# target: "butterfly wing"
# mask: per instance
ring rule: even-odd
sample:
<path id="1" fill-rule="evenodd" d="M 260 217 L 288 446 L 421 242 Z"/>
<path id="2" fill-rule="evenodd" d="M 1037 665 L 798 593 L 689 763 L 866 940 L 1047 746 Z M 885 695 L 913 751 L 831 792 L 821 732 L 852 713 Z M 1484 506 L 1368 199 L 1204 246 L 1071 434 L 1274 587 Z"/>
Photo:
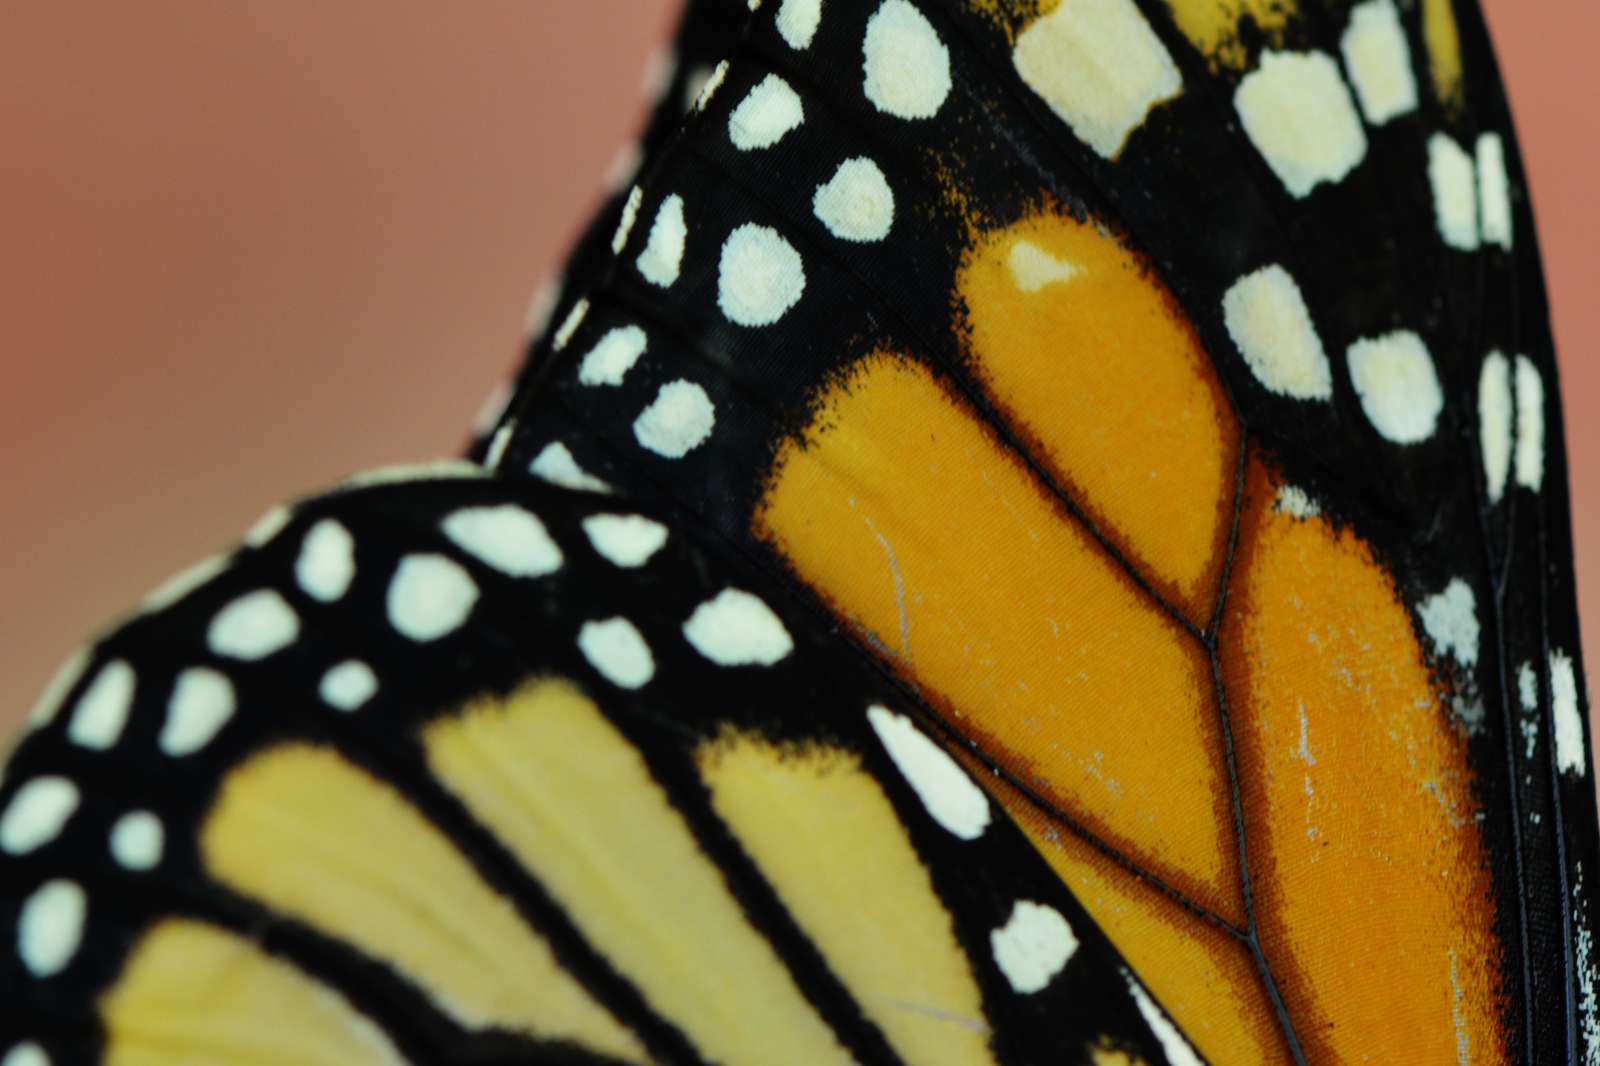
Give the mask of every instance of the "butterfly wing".
<path id="1" fill-rule="evenodd" d="M 1578 1059 L 1595 1037 L 1584 868 L 1596 861 L 1554 367 L 1525 183 L 1482 20 L 1470 4 L 1137 2 L 809 4 L 794 0 L 762 9 L 687 132 L 652 169 L 612 267 L 565 322 L 541 382 L 512 405 L 500 471 L 625 492 L 708 527 L 838 626 L 987 769 L 996 795 L 1205 1053 L 1218 1060 L 1357 1057 Z M 1382 979 L 1355 979 L 1361 960 L 1381 960 Z"/>

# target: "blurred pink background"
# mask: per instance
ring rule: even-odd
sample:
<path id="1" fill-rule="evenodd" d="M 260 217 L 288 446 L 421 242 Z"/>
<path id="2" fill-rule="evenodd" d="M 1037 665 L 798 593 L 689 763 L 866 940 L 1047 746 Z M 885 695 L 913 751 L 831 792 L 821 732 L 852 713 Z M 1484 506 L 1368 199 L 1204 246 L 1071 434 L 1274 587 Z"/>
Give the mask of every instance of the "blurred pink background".
<path id="1" fill-rule="evenodd" d="M 275 0 L 270 4 L 216 4 L 204 0 L 66 1 L 10 6 L 0 45 L 0 316 L 6 344 L 0 406 L 0 585 L 11 608 L 0 615 L 0 727 L 9 727 L 73 646 L 181 567 L 232 542 L 267 505 L 372 465 L 456 453 L 484 396 L 513 366 L 527 302 L 599 195 L 601 173 L 642 117 L 641 78 L 648 54 L 669 29 L 676 0 L 478 0 L 466 5 L 407 0 Z M 1600 302 L 1591 294 L 1600 229 L 1592 178 L 1600 167 L 1600 116 L 1591 90 L 1579 90 L 1600 39 L 1600 5 L 1491 0 L 1487 5 L 1533 179 L 1564 379 L 1585 618 L 1600 627 L 1600 421 L 1586 411 L 1600 393 Z M 1590 638 L 1590 675 L 1600 661 Z"/>

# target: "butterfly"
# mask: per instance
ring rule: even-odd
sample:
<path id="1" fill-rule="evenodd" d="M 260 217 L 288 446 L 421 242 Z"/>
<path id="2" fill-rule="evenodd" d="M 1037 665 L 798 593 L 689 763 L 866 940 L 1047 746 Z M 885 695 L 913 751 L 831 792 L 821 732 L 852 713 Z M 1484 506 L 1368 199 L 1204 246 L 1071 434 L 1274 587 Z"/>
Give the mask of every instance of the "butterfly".
<path id="1" fill-rule="evenodd" d="M 582 237 L 506 402 L 464 461 L 378 472 L 270 514 L 233 552 L 166 587 L 63 671 L 9 762 L 0 800 L 5 1066 L 107 1061 L 814 1063 L 1590 1061 L 1600 1056 L 1591 898 L 1597 848 L 1554 362 L 1525 180 L 1481 15 L 1467 3 L 1308 0 L 707 0 L 690 6 L 636 172 Z"/>

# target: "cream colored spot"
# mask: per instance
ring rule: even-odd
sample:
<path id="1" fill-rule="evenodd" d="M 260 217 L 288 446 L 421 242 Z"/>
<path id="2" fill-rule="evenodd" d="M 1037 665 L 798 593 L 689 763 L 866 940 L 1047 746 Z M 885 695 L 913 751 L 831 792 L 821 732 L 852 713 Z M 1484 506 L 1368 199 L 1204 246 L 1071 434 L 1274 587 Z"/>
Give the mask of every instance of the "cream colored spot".
<path id="1" fill-rule="evenodd" d="M 869 101 L 881 112 L 903 119 L 928 119 L 936 115 L 951 89 L 949 54 L 932 26 L 919 10 L 907 0 L 885 0 L 868 21 L 863 46 L 864 91 Z"/>
<path id="2" fill-rule="evenodd" d="M 791 48 L 802 50 L 809 47 L 820 24 L 822 0 L 783 0 L 778 11 L 776 22 L 779 33 Z"/>
<path id="3" fill-rule="evenodd" d="M 1485 133 L 1480 135 L 1476 143 L 1478 194 L 1482 241 L 1510 250 L 1513 243 L 1513 217 L 1510 199 L 1510 187 L 1505 165 L 1504 148 L 1500 135 L 1496 133 Z"/>
<path id="4" fill-rule="evenodd" d="M 793 649 L 793 641 L 780 619 L 760 598 L 742 590 L 729 588 L 697 607 L 683 627 L 683 631 L 690 644 L 703 656 L 721 666 L 761 665 L 770 666 L 785 658 Z"/>
<path id="5" fill-rule="evenodd" d="M 577 330 L 582 324 L 587 315 L 590 305 L 587 298 L 580 298 L 571 308 L 559 327 L 553 338 L 552 349 L 557 352 L 564 350 Z"/>
<path id="6" fill-rule="evenodd" d="M 429 553 L 407 555 L 401 559 L 389 584 L 386 597 L 387 617 L 392 627 L 402 635 L 414 641 L 425 642 L 442 638 L 464 624 L 479 596 L 478 588 L 466 570 L 447 556 Z"/>
<path id="7" fill-rule="evenodd" d="M 946 752 L 905 717 L 880 706 L 872 706 L 867 713 L 869 722 L 893 762 L 931 815 L 944 829 L 963 840 L 974 840 L 983 835 L 991 820 L 991 809 L 984 794 Z"/>
<path id="8" fill-rule="evenodd" d="M 17 790 L 0 819 L 0 849 L 11 855 L 21 855 L 34 851 L 56 839 L 80 803 L 79 789 L 69 778 L 56 775 L 45 775 L 31 778 Z"/>
<path id="9" fill-rule="evenodd" d="M 1516 479 L 1519 485 L 1536 493 L 1541 489 L 1544 469 L 1544 389 L 1541 375 L 1532 361 L 1520 354 L 1516 359 L 1515 380 L 1517 421 L 1515 456 Z"/>
<path id="10" fill-rule="evenodd" d="M 1477 193 L 1475 169 L 1472 157 L 1446 133 L 1434 133 L 1428 141 L 1428 173 L 1434 201 L 1437 229 L 1444 242 L 1451 247 L 1466 251 L 1476 250 L 1479 246 Z"/>
<path id="11" fill-rule="evenodd" d="M 1174 60 L 1131 0 L 1062 0 L 1057 7 L 1030 23 L 1016 39 L 1011 59 L 1020 78 L 1073 130 L 1074 134 L 1102 157 L 1115 159 L 1130 136 L 1155 106 L 1180 94 L 1183 81 Z"/>
<path id="12" fill-rule="evenodd" d="M 87 896 L 79 884 L 71 880 L 57 879 L 45 883 L 26 899 L 20 910 L 17 934 L 17 954 L 30 973 L 37 978 L 53 977 L 64 970 L 76 954 L 81 944 L 87 909 Z"/>
<path id="13" fill-rule="evenodd" d="M 368 702 L 377 692 L 378 684 L 375 673 L 366 663 L 353 659 L 344 661 L 329 669 L 319 682 L 319 696 L 323 701 L 336 709 L 347 712 L 355 711 Z"/>
<path id="14" fill-rule="evenodd" d="M 153 868 L 160 862 L 164 848 L 165 834 L 163 824 L 154 813 L 139 809 L 121 816 L 112 827 L 109 838 L 110 851 L 116 862 L 127 870 L 145 871 Z"/>
<path id="15" fill-rule="evenodd" d="M 774 74 L 769 74 L 751 90 L 730 115 L 728 129 L 731 142 L 742 151 L 751 151 L 771 147 L 803 122 L 804 112 L 800 97 L 786 81 Z"/>
<path id="16" fill-rule="evenodd" d="M 297 615 L 279 593 L 270 589 L 262 589 L 241 596 L 224 607 L 214 618 L 208 630 L 207 639 L 210 650 L 217 655 L 252 661 L 267 657 L 287 647 L 298 638 L 300 627 Z"/>
<path id="17" fill-rule="evenodd" d="M 1382 336 L 1357 341 L 1348 349 L 1347 360 L 1352 383 L 1370 422 L 1386 439 L 1399 444 L 1417 443 L 1433 436 L 1443 405 L 1443 395 L 1430 353 L 1421 338 L 1412 331 L 1397 331 Z"/>
<path id="18" fill-rule="evenodd" d="M 1514 411 L 1509 361 L 1497 350 L 1486 357 L 1480 373 L 1478 395 L 1479 437 L 1488 498 L 1491 504 L 1499 501 L 1504 493 L 1510 469 L 1514 438 Z"/>
<path id="19" fill-rule="evenodd" d="M 638 689 L 650 681 L 655 673 L 654 659 L 650 648 L 636 627 L 624 617 L 614 617 L 606 620 L 585 622 L 580 629 L 577 639 L 579 649 L 594 669 L 613 684 L 626 689 Z"/>
<path id="20" fill-rule="evenodd" d="M 1455 578 L 1450 581 L 1444 590 L 1424 600 L 1417 610 L 1425 631 L 1436 652 L 1441 655 L 1450 654 L 1461 665 L 1470 668 L 1476 665 L 1479 649 L 1480 627 L 1473 590 L 1463 579 Z"/>
<path id="21" fill-rule="evenodd" d="M 1296 281 L 1282 266 L 1272 263 L 1238 279 L 1228 290 L 1223 298 L 1224 319 L 1230 334 L 1256 379 L 1273 393 L 1303 400 L 1329 400 L 1332 395 L 1332 374 L 1324 349 Z"/>
<path id="22" fill-rule="evenodd" d="M 664 457 L 674 459 L 681 458 L 701 445 L 709 438 L 715 423 L 715 408 L 704 389 L 698 384 L 680 379 L 663 385 L 650 405 L 643 410 L 633 423 L 634 437 L 642 447 Z"/>
<path id="23" fill-rule="evenodd" d="M 31 1041 L 26 1041 L 13 1046 L 0 1061 L 0 1066 L 52 1066 L 51 1060 L 48 1055 L 38 1044 Z"/>
<path id="24" fill-rule="evenodd" d="M 678 281 L 687 238 L 687 227 L 684 212 L 684 202 L 678 194 L 672 194 L 665 198 L 657 210 L 645 248 L 636 261 L 637 269 L 647 281 L 659 287 L 668 288 Z"/>
<path id="25" fill-rule="evenodd" d="M 692 109 L 697 112 L 703 111 L 725 80 L 729 65 L 727 61 L 721 61 L 699 83 L 698 89 L 693 98 Z"/>
<path id="26" fill-rule="evenodd" d="M 313 525 L 307 533 L 296 561 L 295 571 L 297 584 L 310 597 L 324 603 L 336 602 L 346 593 L 355 573 L 354 540 L 346 528 L 334 519 L 322 519 Z"/>
<path id="27" fill-rule="evenodd" d="M 805 288 L 805 273 L 800 255 L 787 240 L 771 228 L 754 224 L 743 224 L 733 231 L 723 245 L 719 264 L 718 305 L 729 320 L 739 325 L 751 327 L 767 326 L 777 321 L 798 302 Z"/>
<path id="28" fill-rule="evenodd" d="M 647 335 L 638 325 L 627 325 L 610 329 L 586 355 L 579 366 L 578 377 L 580 384 L 587 386 L 616 386 L 622 383 L 626 374 L 647 349 Z"/>
<path id="29" fill-rule="evenodd" d="M 620 216 L 618 227 L 614 233 L 611 245 L 614 254 L 619 254 L 625 245 L 637 218 L 642 199 L 642 191 L 638 186 L 634 186 L 629 193 Z"/>
<path id="30" fill-rule="evenodd" d="M 1007 260 L 1008 269 L 1017 288 L 1026 293 L 1036 293 L 1050 285 L 1069 281 L 1081 272 L 1073 263 L 1058 258 L 1026 239 L 1018 239 L 1013 245 Z"/>
<path id="31" fill-rule="evenodd" d="M 448 538 L 461 549 L 486 564 L 511 577 L 522 578 L 542 577 L 557 571 L 563 563 L 562 553 L 537 516 L 514 503 L 490 506 L 467 507 L 453 512 L 442 521 L 441 528 Z"/>
<path id="32" fill-rule="evenodd" d="M 1292 196 L 1302 199 L 1321 183 L 1339 182 L 1364 159 L 1368 143 L 1352 99 L 1333 59 L 1324 52 L 1297 53 L 1264 51 L 1258 68 L 1241 80 L 1233 99 L 1245 133 Z"/>
<path id="33" fill-rule="evenodd" d="M 1580 777 L 1586 770 L 1587 754 L 1575 667 L 1572 658 L 1563 651 L 1558 650 L 1551 653 L 1549 662 L 1554 725 L 1554 742 L 1558 768 L 1565 773 Z"/>
<path id="34" fill-rule="evenodd" d="M 1078 941 L 1066 919 L 1054 908 L 1030 901 L 1017 901 L 1005 925 L 990 932 L 990 943 L 995 962 L 1014 990 L 1023 995 L 1040 992 L 1062 971 L 1077 949 Z"/>
<path id="35" fill-rule="evenodd" d="M 1415 110 L 1418 99 L 1416 82 L 1410 59 L 1409 47 L 1394 0 L 1368 0 L 1353 7 L 1341 44 L 1344 61 L 1367 121 L 1376 126 Z"/>
<path id="36" fill-rule="evenodd" d="M 167 710 L 167 716 L 158 739 L 158 746 L 166 754 L 173 757 L 183 757 L 201 750 L 212 740 L 237 710 L 234 687 L 227 677 L 207 667 L 193 667 L 184 670 L 177 676 Z"/>
<path id="37" fill-rule="evenodd" d="M 668 540 L 668 530 L 664 525 L 639 515 L 597 514 L 583 520 L 582 526 L 594 549 L 611 563 L 623 568 L 635 568 L 645 565 Z"/>
<path id="38" fill-rule="evenodd" d="M 132 666 L 122 660 L 115 660 L 106 664 L 78 700 L 66 730 L 68 739 L 77 745 L 94 750 L 109 750 L 121 736 L 133 701 L 136 679 Z"/>
<path id="39" fill-rule="evenodd" d="M 853 242 L 873 242 L 885 239 L 891 228 L 894 215 L 894 196 L 883 173 L 872 159 L 861 157 L 848 160 L 840 165 L 831 179 L 816 189 L 813 199 L 813 212 L 836 238 Z"/>
<path id="40" fill-rule="evenodd" d="M 607 494 L 613 491 L 609 484 L 584 470 L 576 461 L 570 450 L 561 442 L 552 442 L 544 447 L 529 465 L 530 472 L 545 481 L 569 489 Z"/>

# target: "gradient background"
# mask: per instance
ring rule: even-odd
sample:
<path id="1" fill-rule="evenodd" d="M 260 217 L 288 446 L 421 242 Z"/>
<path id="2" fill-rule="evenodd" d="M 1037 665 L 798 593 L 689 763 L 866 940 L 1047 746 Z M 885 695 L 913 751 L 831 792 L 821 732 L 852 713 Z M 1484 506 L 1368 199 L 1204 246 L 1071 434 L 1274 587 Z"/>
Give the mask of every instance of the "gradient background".
<path id="1" fill-rule="evenodd" d="M 172 0 L 6 3 L 0 59 L 0 332 L 5 344 L 0 393 L 0 732 L 20 717 L 60 660 L 81 640 L 182 566 L 231 543 L 270 502 L 316 489 L 362 467 L 457 453 L 480 402 L 514 365 L 528 297 L 557 262 L 600 193 L 601 173 L 642 117 L 641 77 L 648 54 L 667 34 L 677 0 L 274 0 L 267 4 Z M 1588 410 L 1600 391 L 1600 300 L 1591 292 L 1600 225 L 1593 189 L 1600 158 L 1600 119 L 1591 82 L 1600 33 L 1600 4 L 1486 0 L 1533 184 L 1562 360 L 1583 605 L 1592 630 L 1600 621 L 1600 423 Z M 1590 639 L 1591 677 L 1600 654 Z"/>

